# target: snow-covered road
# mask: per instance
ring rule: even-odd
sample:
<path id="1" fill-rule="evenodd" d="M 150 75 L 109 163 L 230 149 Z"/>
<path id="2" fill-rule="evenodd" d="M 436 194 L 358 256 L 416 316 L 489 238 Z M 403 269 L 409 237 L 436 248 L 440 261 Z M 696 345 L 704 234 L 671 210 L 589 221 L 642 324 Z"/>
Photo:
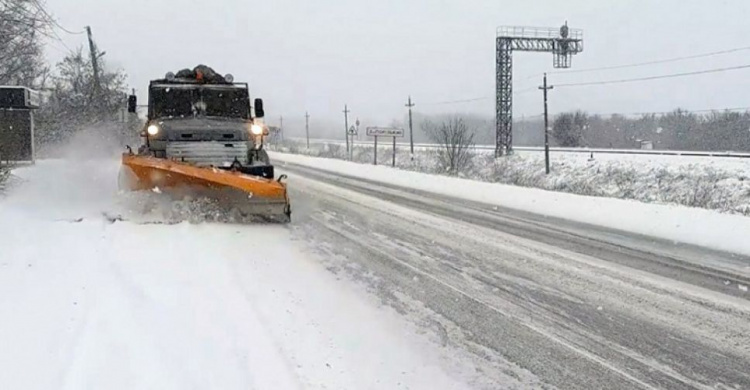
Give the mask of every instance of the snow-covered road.
<path id="1" fill-rule="evenodd" d="M 385 301 L 434 334 L 443 345 L 468 352 L 481 372 L 499 384 L 508 380 L 503 374 L 510 373 L 532 387 L 541 384 L 565 389 L 704 388 L 750 388 L 750 294 L 750 261 L 747 257 L 484 204 L 362 178 L 370 175 L 367 167 L 352 165 L 360 173 L 344 174 L 290 163 L 283 165 L 297 191 L 292 193 L 293 199 L 305 205 L 296 222 L 312 243 L 322 240 L 329 243 L 330 268 L 362 280 Z M 401 171 L 391 170 L 393 176 L 403 175 Z M 276 154 L 277 162 L 288 157 Z"/>
<path id="2" fill-rule="evenodd" d="M 669 229 L 653 229 L 666 240 L 586 224 L 601 222 L 601 218 L 575 222 L 481 202 L 499 197 L 519 208 L 569 205 L 585 210 L 586 200 L 541 197 L 537 206 L 525 199 L 512 202 L 516 190 L 498 187 L 464 200 L 424 189 L 431 178 L 410 172 L 383 171 L 383 179 L 400 174 L 397 186 L 355 175 L 367 171 L 365 166 L 331 161 L 327 170 L 280 162 L 278 168 L 289 175 L 294 214 L 291 226 L 218 223 L 134 224 L 133 198 L 116 194 L 116 160 L 69 161 L 56 159 L 15 171 L 22 179 L 0 205 L 0 388 L 78 388 L 425 389 L 500 388 L 621 389 L 750 388 L 750 257 L 672 242 Z M 598 212 L 624 213 L 610 208 L 610 200 L 596 199 Z M 662 217 L 680 217 L 679 209 L 663 209 Z M 112 220 L 111 215 L 124 215 L 126 221 Z M 722 215 L 722 221 L 740 221 L 745 221 Z M 737 243 L 722 248 L 747 248 Z"/>
<path id="3" fill-rule="evenodd" d="M 420 329 L 349 281 L 327 271 L 319 256 L 294 239 L 294 227 L 211 224 L 147 225 L 108 220 L 101 215 L 128 212 L 116 192 L 117 160 L 46 161 L 15 171 L 23 179 L 0 205 L 0 389 L 209 389 L 396 389 L 469 388 L 462 383 L 475 383 L 468 368 L 422 334 Z"/>

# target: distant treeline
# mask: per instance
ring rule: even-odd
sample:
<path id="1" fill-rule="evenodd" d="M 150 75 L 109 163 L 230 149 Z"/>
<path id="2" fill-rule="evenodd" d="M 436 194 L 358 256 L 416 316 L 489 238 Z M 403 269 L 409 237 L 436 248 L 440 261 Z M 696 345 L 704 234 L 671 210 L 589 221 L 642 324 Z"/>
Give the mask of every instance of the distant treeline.
<path id="1" fill-rule="evenodd" d="M 639 147 L 643 141 L 651 142 L 654 149 L 717 151 L 750 151 L 750 112 L 725 112 L 694 113 L 680 109 L 671 112 L 664 114 L 649 114 L 634 118 L 629 118 L 619 115 L 604 117 L 597 115 L 590 115 L 583 111 L 559 114 L 555 117 L 552 132 L 557 145 L 575 147 L 579 146 L 609 148 L 628 148 Z"/>
<path id="2" fill-rule="evenodd" d="M 750 112 L 733 112 L 727 111 L 703 113 L 695 113 L 680 109 L 662 114 L 645 114 L 638 117 L 591 115 L 584 111 L 568 112 L 550 116 L 551 136 L 550 141 L 553 146 L 632 149 L 641 147 L 642 143 L 651 143 L 654 149 L 712 151 L 750 151 Z M 542 118 L 535 117 L 531 119 L 516 118 L 513 131 L 513 143 L 518 146 L 543 146 L 543 135 L 544 123 Z M 475 135 L 474 140 L 477 144 L 495 144 L 495 126 L 493 118 L 470 114 L 466 115 L 458 114 Z M 417 115 L 415 119 L 415 141 L 420 142 L 429 142 L 429 138 L 419 129 L 419 123 L 426 120 L 438 122 L 448 116 L 438 115 Z"/>

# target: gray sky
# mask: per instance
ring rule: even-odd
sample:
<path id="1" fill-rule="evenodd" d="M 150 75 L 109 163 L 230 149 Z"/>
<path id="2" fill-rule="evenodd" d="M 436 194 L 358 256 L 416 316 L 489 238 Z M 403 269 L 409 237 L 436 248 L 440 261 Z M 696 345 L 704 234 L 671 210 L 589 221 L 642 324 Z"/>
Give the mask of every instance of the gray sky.
<path id="1" fill-rule="evenodd" d="M 500 25 L 560 26 L 566 19 L 571 27 L 584 29 L 585 51 L 573 59 L 573 69 L 625 64 L 750 46 L 750 0 L 590 0 L 533 0 L 521 1 L 481 0 L 443 1 L 411 0 L 346 1 L 320 0 L 305 2 L 286 0 L 255 1 L 241 0 L 184 1 L 168 0 L 48 0 L 48 6 L 63 26 L 76 30 L 90 24 L 109 65 L 122 68 L 130 75 L 129 82 L 143 100 L 148 80 L 162 76 L 167 72 L 204 63 L 223 73 L 234 73 L 236 81 L 249 81 L 253 96 L 264 98 L 270 123 L 282 113 L 288 123 L 299 123 L 308 109 L 314 121 L 333 123 L 341 120 L 344 103 L 367 124 L 385 124 L 404 115 L 404 102 L 410 93 L 421 113 L 466 112 L 494 115 L 494 29 Z M 694 109 L 749 106 L 750 69 L 644 83 L 553 90 L 550 97 L 551 112 L 580 108 L 601 113 L 663 111 L 679 106 Z M 552 83 L 618 79 L 750 64 L 750 51 L 653 66 L 612 71 L 550 76 Z M 517 92 L 540 84 L 541 76 L 529 80 L 529 76 L 553 69 L 551 53 L 516 53 L 514 59 L 514 87 Z M 541 91 L 515 94 L 515 117 L 541 113 Z M 70 48 L 85 44 L 85 36 L 60 33 Z M 61 58 L 64 47 L 59 43 L 52 43 L 48 53 L 53 61 Z M 439 105 L 430 103 L 481 97 L 491 98 L 470 103 Z"/>

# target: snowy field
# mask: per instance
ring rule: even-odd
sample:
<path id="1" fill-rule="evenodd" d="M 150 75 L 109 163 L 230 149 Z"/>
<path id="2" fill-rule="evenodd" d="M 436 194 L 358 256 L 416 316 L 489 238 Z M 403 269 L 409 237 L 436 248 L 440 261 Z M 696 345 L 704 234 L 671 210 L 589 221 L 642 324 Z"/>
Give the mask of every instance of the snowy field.
<path id="1" fill-rule="evenodd" d="M 467 167 L 458 175 L 463 178 L 584 195 L 636 200 L 647 203 L 682 205 L 750 216 L 750 159 L 723 157 L 708 157 L 612 154 L 595 153 L 592 159 L 590 154 L 562 152 L 552 152 L 551 157 L 551 175 L 544 174 L 544 153 L 525 151 L 519 151 L 514 156 L 497 160 L 487 150 L 478 150 Z M 445 170 L 438 162 L 435 150 L 415 148 L 414 161 L 410 159 L 407 147 L 397 146 L 396 166 L 401 169 L 444 175 Z M 337 143 L 312 143 L 309 149 L 301 141 L 291 140 L 276 146 L 275 150 L 282 152 L 329 158 L 348 159 L 344 145 Z M 373 147 L 367 144 L 357 144 L 353 154 L 353 161 L 365 164 L 373 164 Z M 378 148 L 378 165 L 392 165 L 392 149 L 387 142 Z"/>
<path id="2" fill-rule="evenodd" d="M 216 388 L 221 389 L 410 389 L 465 388 L 457 365 L 446 359 L 445 351 L 418 334 L 414 327 L 354 284 L 326 270 L 319 259 L 294 240 L 289 227 L 275 225 L 256 226 L 206 223 L 157 224 L 155 215 L 147 225 L 105 218 L 101 213 L 127 215 L 132 199 L 118 197 L 116 186 L 119 162 L 113 159 L 84 161 L 54 160 L 15 170 L 16 183 L 0 204 L 0 388 L 9 389 L 146 389 Z"/>

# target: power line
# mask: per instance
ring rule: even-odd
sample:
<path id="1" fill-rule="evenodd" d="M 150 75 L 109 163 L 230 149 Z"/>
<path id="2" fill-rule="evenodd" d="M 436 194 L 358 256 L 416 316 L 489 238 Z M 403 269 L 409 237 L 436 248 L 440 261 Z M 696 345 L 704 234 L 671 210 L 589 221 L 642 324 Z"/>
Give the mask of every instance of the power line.
<path id="1" fill-rule="evenodd" d="M 72 31 L 68 29 L 63 26 L 54 18 L 49 14 L 41 3 L 37 0 L 29 0 L 35 8 L 44 15 L 48 22 L 52 24 L 57 27 L 64 32 L 73 35 L 77 35 L 84 34 L 85 30 L 77 32 Z M 74 51 L 67 45 L 56 31 L 53 28 L 51 31 L 52 35 L 42 32 L 41 33 L 49 38 L 57 41 L 65 47 L 70 53 Z"/>
<path id="2" fill-rule="evenodd" d="M 485 97 L 480 97 L 464 99 L 459 100 L 445 101 L 429 103 L 423 105 L 442 105 L 446 104 L 465 103 L 494 99 L 497 98 L 494 96 L 483 96 Z M 528 88 L 513 92 L 517 95 L 524 94 L 533 91 L 537 89 L 536 85 L 535 87 Z"/>
<path id="3" fill-rule="evenodd" d="M 721 68 L 698 71 L 646 77 L 629 79 L 612 80 L 592 82 L 555 84 L 558 87 L 587 86 L 612 84 L 633 82 L 654 80 L 668 78 L 673 78 L 712 73 L 750 68 L 750 64 L 733 67 Z M 550 74 L 563 74 L 578 73 L 597 70 L 604 70 L 617 69 L 678 61 L 688 59 L 698 58 L 729 53 L 746 50 L 750 50 L 750 46 L 694 55 L 640 63 L 597 68 L 584 69 L 564 72 L 550 72 Z M 466 103 L 485 100 L 494 99 L 494 96 L 481 97 L 449 101 L 445 101 L 425 104 L 426 105 L 438 105 L 462 103 Z M 514 92 L 518 95 L 537 90 L 537 86 Z M 530 78 L 538 76 L 530 76 Z"/>
<path id="4" fill-rule="evenodd" d="M 458 100 L 446 101 L 430 103 L 426 103 L 425 105 L 442 105 L 446 104 L 463 103 L 478 101 L 493 99 L 494 99 L 494 97 L 486 96 L 485 97 L 481 97 L 473 98 Z"/>
<path id="5" fill-rule="evenodd" d="M 555 84 L 556 87 L 592 86 L 597 85 L 603 85 L 625 83 L 654 80 L 689 76 L 737 70 L 750 68 L 750 64 L 731 67 L 718 68 L 699 71 L 662 75 L 636 78 L 588 82 Z"/>
<path id="6" fill-rule="evenodd" d="M 70 48 L 63 43 L 62 43 L 65 48 L 65 49 L 59 47 L 55 45 L 56 41 L 51 41 L 49 46 L 47 46 L 56 50 L 62 54 L 66 55 L 72 51 Z"/>
<path id="7" fill-rule="evenodd" d="M 588 68 L 564 71 L 558 71 L 548 72 L 551 74 L 570 74 L 597 71 L 611 70 L 659 64 L 681 61 L 691 59 L 701 58 L 732 53 L 742 51 L 750 50 L 750 46 L 742 47 L 706 53 L 658 60 L 629 64 L 608 66 L 595 68 Z"/>
<path id="8" fill-rule="evenodd" d="M 514 91 L 515 94 L 519 95 L 528 93 L 534 91 L 535 91 L 539 88 L 537 86 L 533 86 L 528 88 L 522 89 L 518 91 Z"/>
<path id="9" fill-rule="evenodd" d="M 52 30 L 52 32 L 54 35 L 54 37 L 49 37 L 56 40 L 64 46 L 68 51 L 69 52 L 73 52 L 73 50 L 64 42 L 60 36 L 56 31 Z"/>
<path id="10" fill-rule="evenodd" d="M 674 113 L 677 109 L 669 111 L 651 112 L 636 112 L 624 113 L 620 112 L 608 113 L 597 113 L 599 112 L 590 113 L 586 112 L 591 116 L 599 116 L 604 117 L 617 115 L 624 116 L 632 116 L 655 115 L 662 115 Z M 681 109 L 687 113 L 699 113 L 722 112 L 748 111 L 750 110 L 750 106 L 746 107 L 719 108 L 703 109 L 698 109 L 694 110 L 686 109 Z"/>
<path id="11" fill-rule="evenodd" d="M 53 24 L 61 30 L 69 34 L 74 35 L 80 35 L 85 33 L 85 31 L 81 31 L 75 32 L 68 29 L 63 26 L 49 14 L 39 2 L 38 0 L 30 0 L 33 5 L 43 14 L 44 14 L 49 22 Z"/>

